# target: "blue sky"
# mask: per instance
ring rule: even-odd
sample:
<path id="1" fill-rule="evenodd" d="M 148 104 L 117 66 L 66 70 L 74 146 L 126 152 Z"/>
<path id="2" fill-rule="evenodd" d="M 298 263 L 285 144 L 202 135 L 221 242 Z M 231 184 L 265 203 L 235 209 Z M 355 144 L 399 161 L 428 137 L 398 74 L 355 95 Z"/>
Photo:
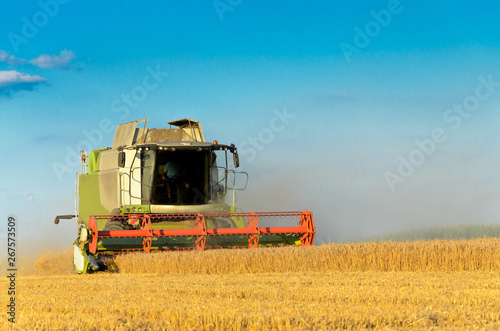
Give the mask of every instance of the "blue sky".
<path id="1" fill-rule="evenodd" d="M 250 173 L 250 188 L 239 197 L 242 204 L 253 210 L 311 209 L 324 241 L 345 240 L 426 225 L 498 222 L 500 214 L 499 132 L 500 78 L 499 58 L 500 52 L 500 5 L 495 1 L 367 1 L 355 4 L 335 1 L 185 1 L 153 1 L 139 4 L 134 1 L 81 2 L 64 0 L 23 2 L 5 1 L 0 4 L 0 101 L 2 166 L 0 188 L 1 216 L 14 215 L 20 219 L 26 238 L 37 232 L 64 231 L 58 240 L 65 244 L 73 240 L 74 224 L 66 224 L 54 231 L 53 216 L 73 212 L 74 173 L 80 169 L 70 161 L 82 145 L 97 148 L 112 145 L 114 130 L 98 130 L 101 123 L 117 124 L 148 117 L 150 127 L 163 127 L 167 121 L 188 117 L 200 120 L 207 138 L 238 145 L 242 158 L 242 169 Z M 436 129 L 441 131 L 441 140 L 424 148 Z M 452 113 L 454 105 L 469 107 L 463 114 Z"/>

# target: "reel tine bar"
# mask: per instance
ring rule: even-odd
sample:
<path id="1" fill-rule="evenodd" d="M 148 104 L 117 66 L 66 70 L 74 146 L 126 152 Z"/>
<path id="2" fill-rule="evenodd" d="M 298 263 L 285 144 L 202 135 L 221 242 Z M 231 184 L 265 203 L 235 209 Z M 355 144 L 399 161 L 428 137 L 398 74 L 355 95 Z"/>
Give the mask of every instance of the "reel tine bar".
<path id="1" fill-rule="evenodd" d="M 187 214 L 151 214 L 119 215 L 89 216 L 89 228 L 91 232 L 89 239 L 89 251 L 94 254 L 97 252 L 98 240 L 104 238 L 142 238 L 143 250 L 146 252 L 151 252 L 153 237 L 195 237 L 195 249 L 202 251 L 205 249 L 208 236 L 225 236 L 246 235 L 248 238 L 248 248 L 257 248 L 259 244 L 260 235 L 272 235 L 293 234 L 300 235 L 301 246 L 312 246 L 315 234 L 315 229 L 312 212 L 308 211 L 300 212 L 271 212 L 249 213 L 229 213 Z M 121 220 L 130 220 L 130 223 L 141 222 L 141 230 L 122 230 L 98 231 L 96 219 Z M 248 217 L 247 223 L 245 228 L 207 228 L 206 222 L 206 218 L 218 218 L 243 217 Z M 195 226 L 191 229 L 153 229 L 151 219 L 165 221 L 178 218 L 187 220 L 191 219 L 195 219 Z M 300 215 L 299 226 L 277 227 L 259 227 L 259 217 L 265 217 L 269 218 L 278 217 L 291 217 Z"/>

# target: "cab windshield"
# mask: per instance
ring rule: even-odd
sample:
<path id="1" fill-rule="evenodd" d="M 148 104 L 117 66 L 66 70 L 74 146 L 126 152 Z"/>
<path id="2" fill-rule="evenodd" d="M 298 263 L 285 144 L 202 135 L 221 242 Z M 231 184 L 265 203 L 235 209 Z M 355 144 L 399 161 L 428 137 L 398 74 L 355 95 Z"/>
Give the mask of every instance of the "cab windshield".
<path id="1" fill-rule="evenodd" d="M 156 151 L 156 158 L 155 156 L 152 178 L 153 185 L 152 186 L 151 203 L 161 205 L 193 205 L 213 203 L 220 197 L 220 188 L 221 186 L 216 154 L 211 151 L 184 151 Z"/>

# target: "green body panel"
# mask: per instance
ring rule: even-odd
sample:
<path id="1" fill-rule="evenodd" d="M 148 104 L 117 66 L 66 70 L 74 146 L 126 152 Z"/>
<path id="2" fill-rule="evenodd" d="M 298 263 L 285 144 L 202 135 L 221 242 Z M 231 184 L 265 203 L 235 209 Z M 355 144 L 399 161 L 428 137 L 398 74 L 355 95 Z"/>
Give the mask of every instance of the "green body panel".
<path id="1" fill-rule="evenodd" d="M 80 176 L 79 185 L 79 217 L 88 225 L 90 215 L 105 215 L 110 214 L 110 211 L 105 208 L 101 203 L 100 197 L 98 173 L 90 175 L 91 174 L 84 174 Z M 98 220 L 98 229 L 103 230 L 106 220 Z"/>
<path id="2" fill-rule="evenodd" d="M 120 208 L 120 214 L 147 214 L 151 213 L 151 209 L 150 205 L 126 205 Z"/>
<path id="3" fill-rule="evenodd" d="M 238 217 L 234 216 L 229 218 L 233 221 L 237 228 L 242 228 L 246 227 L 245 221 L 244 221 L 243 217 Z"/>

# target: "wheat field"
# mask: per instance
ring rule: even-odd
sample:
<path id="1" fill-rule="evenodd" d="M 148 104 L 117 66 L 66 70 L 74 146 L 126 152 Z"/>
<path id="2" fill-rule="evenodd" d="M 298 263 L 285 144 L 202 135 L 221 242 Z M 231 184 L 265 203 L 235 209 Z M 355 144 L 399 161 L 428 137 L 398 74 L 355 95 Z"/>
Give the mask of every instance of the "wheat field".
<path id="1" fill-rule="evenodd" d="M 14 327 L 4 318 L 0 323 L 1 329 L 40 330 L 259 330 L 404 329 L 428 330 L 433 329 L 467 329 L 500 330 L 500 239 L 479 239 L 479 240 L 396 243 L 326 245 L 307 248 L 293 248 L 246 250 L 222 250 L 199 252 L 176 252 L 122 255 L 116 260 L 118 271 L 80 276 L 68 274 L 68 269 L 53 261 L 65 261 L 64 252 L 54 259 L 44 256 L 36 262 L 37 275 L 22 276 L 18 280 L 18 320 Z M 2 302 L 7 302 L 6 291 L 2 291 Z M 7 281 L 2 279 L 0 285 L 6 287 Z"/>
<path id="2" fill-rule="evenodd" d="M 478 239 L 476 240 L 442 241 L 419 241 L 403 243 L 397 242 L 342 244 L 333 244 L 309 247 L 264 248 L 256 250 L 216 250 L 200 252 L 196 251 L 155 254 L 140 253 L 118 256 L 116 263 L 121 273 L 202 274 L 251 273 L 262 273 L 356 271 L 500 271 L 500 239 Z"/>

